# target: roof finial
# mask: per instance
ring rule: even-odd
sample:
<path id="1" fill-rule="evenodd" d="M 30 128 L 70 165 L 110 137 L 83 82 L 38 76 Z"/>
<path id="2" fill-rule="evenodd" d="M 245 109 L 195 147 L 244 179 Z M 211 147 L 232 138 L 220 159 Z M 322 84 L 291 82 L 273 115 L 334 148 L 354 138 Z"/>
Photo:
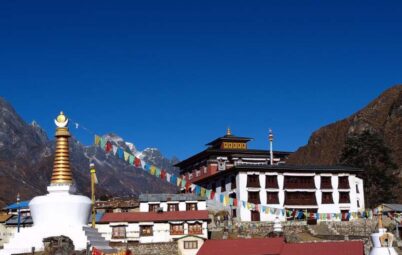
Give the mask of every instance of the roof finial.
<path id="1" fill-rule="evenodd" d="M 382 217 L 383 205 L 380 205 L 378 208 L 378 227 L 379 229 L 383 228 Z"/>
<path id="2" fill-rule="evenodd" d="M 227 130 L 226 134 L 227 136 L 231 136 L 232 135 L 230 127 L 228 127 Z"/>
<path id="3" fill-rule="evenodd" d="M 67 126 L 68 126 L 68 118 L 61 111 L 55 120 L 56 127 L 56 147 L 55 154 L 53 171 L 51 181 L 52 185 L 64 184 L 71 185 L 72 183 L 72 175 L 70 167 L 69 152 L 69 144 L 68 140 L 70 136 Z"/>

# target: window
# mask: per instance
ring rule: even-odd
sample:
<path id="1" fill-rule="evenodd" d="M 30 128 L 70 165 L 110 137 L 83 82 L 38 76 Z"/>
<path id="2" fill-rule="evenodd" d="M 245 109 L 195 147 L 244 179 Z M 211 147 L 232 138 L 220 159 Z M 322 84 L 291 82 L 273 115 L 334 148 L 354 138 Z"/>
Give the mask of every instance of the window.
<path id="1" fill-rule="evenodd" d="M 285 192 L 285 205 L 317 205 L 316 199 L 315 192 Z"/>
<path id="2" fill-rule="evenodd" d="M 321 179 L 321 189 L 332 189 L 331 177 L 329 176 L 322 176 Z"/>
<path id="3" fill-rule="evenodd" d="M 170 234 L 173 235 L 183 235 L 184 233 L 184 225 L 182 224 L 171 224 L 170 227 Z"/>
<path id="4" fill-rule="evenodd" d="M 216 192 L 216 183 L 213 183 L 211 189 L 213 192 Z"/>
<path id="5" fill-rule="evenodd" d="M 349 189 L 349 185 L 348 176 L 343 176 L 339 177 L 339 187 L 337 188 L 342 189 Z"/>
<path id="6" fill-rule="evenodd" d="M 257 211 L 250 211 L 251 213 L 251 221 L 260 221 L 260 213 Z"/>
<path id="7" fill-rule="evenodd" d="M 186 210 L 189 211 L 193 211 L 197 210 L 197 203 L 187 203 L 186 206 Z"/>
<path id="8" fill-rule="evenodd" d="M 267 175 L 266 178 L 266 188 L 278 188 L 277 176 L 275 175 Z"/>
<path id="9" fill-rule="evenodd" d="M 140 236 L 152 236 L 153 234 L 153 226 L 151 225 L 143 225 L 141 226 L 140 227 Z"/>
<path id="10" fill-rule="evenodd" d="M 231 187 L 232 191 L 234 189 L 236 189 L 236 178 L 237 177 L 233 176 L 231 178 Z"/>
<path id="11" fill-rule="evenodd" d="M 226 169 L 226 160 L 222 159 L 223 158 L 218 158 L 218 170 L 221 171 Z"/>
<path id="12" fill-rule="evenodd" d="M 149 204 L 149 212 L 157 212 L 160 206 L 158 205 L 160 204 Z"/>
<path id="13" fill-rule="evenodd" d="M 260 204 L 259 192 L 248 192 L 248 202 L 256 204 Z"/>
<path id="14" fill-rule="evenodd" d="M 196 170 L 196 175 L 195 173 L 196 177 L 198 177 L 200 176 L 200 171 L 198 170 Z"/>
<path id="15" fill-rule="evenodd" d="M 357 183 L 356 186 L 356 193 L 359 193 L 359 188 Z"/>
<path id="16" fill-rule="evenodd" d="M 357 207 L 360 208 L 360 201 L 359 200 L 355 201 L 357 202 Z"/>
<path id="17" fill-rule="evenodd" d="M 188 176 L 188 180 L 191 180 L 193 178 L 193 174 L 191 173 L 189 173 Z"/>
<path id="18" fill-rule="evenodd" d="M 350 203 L 349 192 L 339 192 L 340 200 L 339 198 L 339 203 Z"/>
<path id="19" fill-rule="evenodd" d="M 225 180 L 221 180 L 221 192 L 225 192 L 226 190 L 226 185 Z"/>
<path id="20" fill-rule="evenodd" d="M 322 204 L 331 204 L 333 203 L 333 199 L 332 192 L 322 192 Z"/>
<path id="21" fill-rule="evenodd" d="M 259 175 L 247 175 L 247 187 L 260 187 L 259 180 Z"/>
<path id="22" fill-rule="evenodd" d="M 168 204 L 168 211 L 179 211 L 178 204 Z"/>
<path id="23" fill-rule="evenodd" d="M 279 204 L 278 192 L 267 192 L 267 204 Z"/>
<path id="24" fill-rule="evenodd" d="M 315 189 L 314 177 L 312 176 L 285 176 L 284 186 L 288 189 Z"/>
<path id="25" fill-rule="evenodd" d="M 112 238 L 117 239 L 122 239 L 126 238 L 126 227 L 125 225 L 121 225 L 119 226 L 113 226 L 112 229 Z"/>
<path id="26" fill-rule="evenodd" d="M 198 242 L 196 241 L 184 241 L 184 249 L 198 249 Z"/>
<path id="27" fill-rule="evenodd" d="M 202 224 L 200 223 L 196 223 L 190 224 L 189 222 L 188 227 L 188 234 L 193 234 L 197 235 L 202 234 L 203 230 L 202 232 Z"/>
<path id="28" fill-rule="evenodd" d="M 237 216 L 237 211 L 235 207 L 233 210 L 232 208 L 232 218 L 236 218 Z"/>

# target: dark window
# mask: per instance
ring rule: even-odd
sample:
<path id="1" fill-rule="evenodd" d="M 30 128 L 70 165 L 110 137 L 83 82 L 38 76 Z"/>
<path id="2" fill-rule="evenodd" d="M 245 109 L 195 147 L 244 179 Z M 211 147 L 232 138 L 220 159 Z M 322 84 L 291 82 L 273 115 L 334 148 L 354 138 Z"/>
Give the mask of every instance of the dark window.
<path id="1" fill-rule="evenodd" d="M 279 204 L 278 192 L 267 192 L 267 204 Z"/>
<path id="2" fill-rule="evenodd" d="M 145 226 L 140 226 L 140 236 L 152 236 L 153 234 L 153 226 L 151 225 L 143 225 Z"/>
<path id="3" fill-rule="evenodd" d="M 339 178 L 339 183 L 338 188 L 341 189 L 348 189 L 350 188 L 348 178 L 348 176 L 342 176 L 340 177 Z"/>
<path id="4" fill-rule="evenodd" d="M 260 213 L 257 211 L 252 211 L 254 210 L 250 211 L 251 213 L 251 221 L 260 221 Z"/>
<path id="5" fill-rule="evenodd" d="M 332 177 L 326 177 L 322 176 L 321 179 L 321 189 L 332 189 L 331 178 Z"/>
<path id="6" fill-rule="evenodd" d="M 360 203 L 358 199 L 357 202 L 357 207 L 360 208 Z"/>
<path id="7" fill-rule="evenodd" d="M 266 178 L 266 188 L 278 188 L 277 176 L 276 175 L 272 176 L 271 175 L 267 175 Z"/>
<path id="8" fill-rule="evenodd" d="M 231 189 L 236 189 L 236 178 L 237 177 L 233 176 L 231 178 Z"/>
<path id="9" fill-rule="evenodd" d="M 285 205 L 317 205 L 316 199 L 315 192 L 285 192 Z"/>
<path id="10" fill-rule="evenodd" d="M 237 216 L 237 210 L 236 209 L 232 209 L 232 218 L 236 218 Z"/>
<path id="11" fill-rule="evenodd" d="M 198 249 L 198 242 L 196 241 L 184 241 L 183 248 L 186 249 Z"/>
<path id="12" fill-rule="evenodd" d="M 117 239 L 122 239 L 126 238 L 126 226 L 113 226 L 112 229 L 112 238 Z"/>
<path id="13" fill-rule="evenodd" d="M 173 235 L 183 235 L 184 233 L 184 225 L 182 224 L 171 224 L 170 227 L 170 234 Z"/>
<path id="14" fill-rule="evenodd" d="M 203 230 L 202 232 L 202 224 L 200 223 L 196 223 L 192 224 L 188 224 L 188 234 L 192 234 L 197 235 L 202 234 Z"/>
<path id="15" fill-rule="evenodd" d="M 259 192 L 248 192 L 248 201 L 249 203 L 260 204 Z"/>
<path id="16" fill-rule="evenodd" d="M 285 189 L 315 189 L 314 177 L 312 176 L 285 176 Z"/>
<path id="17" fill-rule="evenodd" d="M 357 183 L 356 186 L 356 193 L 359 193 L 359 188 Z"/>
<path id="18" fill-rule="evenodd" d="M 197 210 L 197 203 L 187 203 L 186 206 L 186 210 L 189 211 L 193 211 Z"/>
<path id="19" fill-rule="evenodd" d="M 221 192 L 225 192 L 226 190 L 226 185 L 225 180 L 221 180 Z"/>
<path id="20" fill-rule="evenodd" d="M 168 211 L 179 211 L 178 204 L 168 204 Z"/>
<path id="21" fill-rule="evenodd" d="M 247 178 L 247 187 L 260 187 L 259 179 L 259 175 L 248 175 Z"/>
<path id="22" fill-rule="evenodd" d="M 216 192 L 216 183 L 213 183 L 211 189 L 213 192 Z"/>
<path id="23" fill-rule="evenodd" d="M 149 212 L 157 212 L 159 208 L 159 204 L 149 204 Z"/>
<path id="24" fill-rule="evenodd" d="M 350 201 L 349 192 L 339 192 L 339 198 L 340 196 L 339 203 L 350 203 Z"/>
<path id="25" fill-rule="evenodd" d="M 331 204 L 333 203 L 333 199 L 332 192 L 322 192 L 322 204 Z"/>

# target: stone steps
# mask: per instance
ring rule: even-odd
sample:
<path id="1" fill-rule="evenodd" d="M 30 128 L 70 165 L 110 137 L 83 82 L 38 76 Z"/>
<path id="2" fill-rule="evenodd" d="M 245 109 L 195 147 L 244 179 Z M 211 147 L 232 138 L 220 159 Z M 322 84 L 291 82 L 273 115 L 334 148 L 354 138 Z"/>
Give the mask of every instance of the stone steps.
<path id="1" fill-rule="evenodd" d="M 109 242 L 99 233 L 97 229 L 85 226 L 84 225 L 83 230 L 91 247 L 94 247 L 104 253 L 115 253 L 118 251 L 117 250 L 109 246 Z"/>

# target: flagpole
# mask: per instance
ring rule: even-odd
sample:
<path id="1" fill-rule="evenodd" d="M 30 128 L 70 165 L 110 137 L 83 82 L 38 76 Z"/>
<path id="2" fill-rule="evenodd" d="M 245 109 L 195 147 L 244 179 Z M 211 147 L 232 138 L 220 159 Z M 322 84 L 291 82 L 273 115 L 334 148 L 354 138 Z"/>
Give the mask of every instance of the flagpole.
<path id="1" fill-rule="evenodd" d="M 95 228 L 96 218 L 95 201 L 95 173 L 96 175 L 95 167 L 93 163 L 90 163 L 91 184 L 91 198 L 92 204 L 91 208 L 92 224 L 91 223 L 92 228 Z"/>

